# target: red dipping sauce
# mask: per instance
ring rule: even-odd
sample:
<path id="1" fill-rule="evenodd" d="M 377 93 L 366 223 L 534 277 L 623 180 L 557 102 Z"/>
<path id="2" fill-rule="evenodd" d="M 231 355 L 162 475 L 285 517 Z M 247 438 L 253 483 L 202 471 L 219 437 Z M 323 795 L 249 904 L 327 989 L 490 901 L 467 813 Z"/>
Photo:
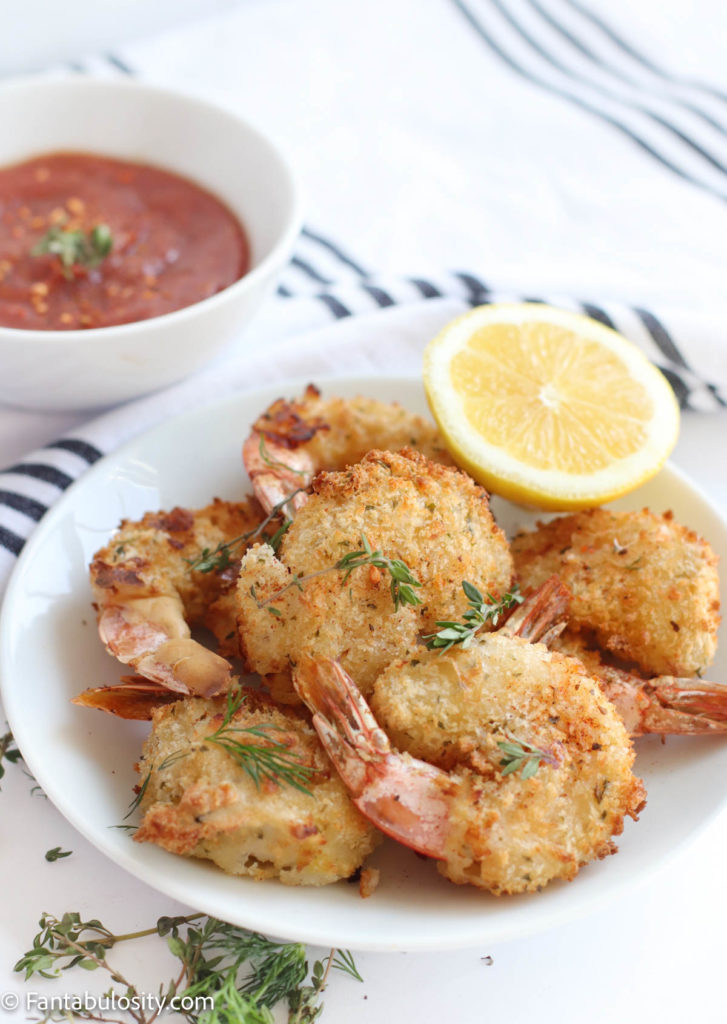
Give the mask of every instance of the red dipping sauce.
<path id="1" fill-rule="evenodd" d="M 191 181 L 155 167 L 82 153 L 53 153 L 0 170 L 0 326 L 38 330 L 65 330 L 103 327 L 157 317 L 205 299 L 240 279 L 250 267 L 249 245 L 241 223 L 221 201 Z M 89 231 L 99 224 L 108 225 L 114 243 L 110 253 L 97 267 L 74 266 L 66 277 L 58 255 L 32 256 L 33 247 L 55 226 L 65 231 Z"/>

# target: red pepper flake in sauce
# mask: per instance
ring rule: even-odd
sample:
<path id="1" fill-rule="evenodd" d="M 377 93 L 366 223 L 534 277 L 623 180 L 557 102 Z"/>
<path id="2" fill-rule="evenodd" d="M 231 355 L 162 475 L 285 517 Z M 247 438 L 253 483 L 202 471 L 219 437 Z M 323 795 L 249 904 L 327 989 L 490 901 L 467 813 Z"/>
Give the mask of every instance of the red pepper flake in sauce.
<path id="1" fill-rule="evenodd" d="M 248 241 L 238 220 L 221 201 L 192 182 L 158 168 L 81 153 L 55 153 L 0 170 L 0 325 L 28 329 L 55 330 L 100 327 L 152 318 L 192 304 L 229 286 L 248 272 L 250 262 Z M 31 251 L 52 228 L 88 237 L 100 225 L 107 226 L 113 241 L 110 253 L 97 265 L 64 267 L 54 253 L 32 256 Z"/>

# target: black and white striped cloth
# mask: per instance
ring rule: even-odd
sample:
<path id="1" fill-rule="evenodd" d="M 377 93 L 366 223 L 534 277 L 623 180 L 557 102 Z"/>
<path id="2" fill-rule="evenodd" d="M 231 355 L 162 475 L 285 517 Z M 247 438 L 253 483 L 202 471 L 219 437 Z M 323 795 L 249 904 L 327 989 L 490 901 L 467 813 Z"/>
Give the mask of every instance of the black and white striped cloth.
<path id="1" fill-rule="evenodd" d="M 307 376 L 313 379 L 345 372 L 418 371 L 423 346 L 445 322 L 468 307 L 502 301 L 544 302 L 584 313 L 632 338 L 667 377 L 683 409 L 711 411 L 727 407 L 727 391 L 690 368 L 668 320 L 649 310 L 612 303 L 602 304 L 556 295 L 529 296 L 493 291 L 478 274 L 462 271 L 436 276 L 383 279 L 368 273 L 336 243 L 307 227 L 278 289 L 277 307 L 284 325 L 274 362 L 267 356 L 246 358 L 244 351 L 222 367 L 154 396 L 133 402 L 93 420 L 71 435 L 54 441 L 0 473 L 0 586 L 36 524 L 73 481 L 105 454 L 145 427 L 167 416 L 234 390 L 246 390 L 272 380 Z M 290 317 L 298 328 L 291 341 L 285 342 Z M 335 323 L 350 320 L 344 333 Z M 267 332 L 273 333 L 268 316 Z"/>
<path id="2" fill-rule="evenodd" d="M 312 192 L 311 215 L 272 301 L 224 365 L 159 394 L 109 412 L 22 458 L 0 475 L 0 587 L 44 511 L 100 457 L 157 420 L 219 395 L 288 377 L 322 377 L 336 372 L 417 371 L 422 346 L 444 322 L 469 306 L 499 301 L 545 302 L 586 313 L 630 337 L 667 376 L 684 410 L 712 412 L 727 408 L 727 349 L 721 333 L 727 310 L 724 268 L 727 210 L 727 91 L 709 81 L 725 64 L 714 58 L 703 73 L 670 35 L 670 18 L 685 38 L 695 30 L 708 51 L 707 17 L 697 31 L 691 12 L 652 3 L 643 18 L 621 0 L 432 0 L 407 0 L 358 13 L 334 0 L 317 0 L 311 9 L 292 0 L 270 0 L 265 4 L 241 4 L 208 20 L 75 63 L 65 71 L 103 76 L 139 74 L 151 80 L 203 91 L 265 125 L 278 124 Z M 270 81 L 269 67 L 282 59 L 299 95 Z M 468 269 L 421 271 L 455 264 L 452 255 Z M 275 345 L 275 360 L 248 352 L 268 351 Z"/>

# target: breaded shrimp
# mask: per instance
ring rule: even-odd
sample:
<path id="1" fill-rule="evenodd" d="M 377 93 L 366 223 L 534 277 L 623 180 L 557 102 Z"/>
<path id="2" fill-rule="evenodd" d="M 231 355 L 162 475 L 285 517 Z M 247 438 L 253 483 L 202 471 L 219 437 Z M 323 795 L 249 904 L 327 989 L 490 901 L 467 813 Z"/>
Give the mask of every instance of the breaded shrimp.
<path id="1" fill-rule="evenodd" d="M 371 449 L 398 451 L 404 447 L 414 448 L 432 460 L 451 465 L 452 461 L 439 434 L 431 422 L 406 410 L 397 403 L 387 403 L 360 396 L 349 399 L 337 397 L 323 399 L 315 386 L 309 385 L 301 398 L 289 401 L 278 399 L 258 418 L 243 446 L 243 461 L 261 505 L 268 513 L 290 495 L 298 491 L 286 507 L 291 512 L 304 504 L 308 487 L 314 475 L 321 470 L 337 470 L 359 461 Z"/>
<path id="2" fill-rule="evenodd" d="M 727 685 L 690 678 L 667 676 L 644 678 L 637 673 L 609 663 L 585 633 L 567 630 L 548 643 L 552 649 L 577 658 L 591 675 L 598 679 L 602 691 L 615 706 L 631 736 L 637 736 L 649 733 L 693 735 L 727 732 Z"/>
<path id="3" fill-rule="evenodd" d="M 512 564 L 505 537 L 492 518 L 486 492 L 462 472 L 431 461 L 407 448 L 398 454 L 373 450 L 358 464 L 342 472 L 318 474 L 313 484 L 313 493 L 284 536 L 277 557 L 269 546 L 254 546 L 242 559 L 238 584 L 238 621 L 241 647 L 250 669 L 264 675 L 288 672 L 306 651 L 320 656 L 338 658 L 366 693 L 382 669 L 404 651 L 417 645 L 418 635 L 432 631 L 437 620 L 457 617 L 463 606 L 462 583 L 464 578 L 497 597 L 510 587 Z M 368 565 L 354 570 L 346 580 L 344 571 L 330 571 L 343 556 L 361 548 L 363 538 L 390 559 L 401 559 L 421 585 L 415 592 L 421 604 L 394 607 L 387 571 Z M 295 578 L 320 572 L 318 576 L 294 586 Z"/>
<path id="4" fill-rule="evenodd" d="M 242 691 L 246 698 L 229 723 L 234 740 L 260 747 L 274 742 L 283 745 L 289 757 L 311 770 L 303 793 L 286 782 L 263 777 L 259 786 L 225 749 L 208 740 L 224 722 L 225 701 L 190 698 L 154 711 L 152 732 L 145 743 L 139 769 L 144 792 L 140 804 L 143 820 L 133 839 L 138 842 L 152 842 L 173 853 L 211 860 L 228 873 L 261 879 L 276 878 L 288 885 L 323 885 L 351 876 L 381 839 L 375 828 L 356 810 L 309 723 L 297 711 L 284 711 L 252 691 Z"/>
<path id="5" fill-rule="evenodd" d="M 109 543 L 97 552 L 90 567 L 91 583 L 97 608 L 99 635 L 110 653 L 145 677 L 179 692 L 211 695 L 229 689 L 232 671 L 226 657 L 215 654 L 190 637 L 190 624 L 207 626 L 215 633 L 222 655 L 230 656 L 238 651 L 232 598 L 237 566 L 204 574 L 191 566 L 205 548 L 212 550 L 219 544 L 256 531 L 264 518 L 255 498 L 235 503 L 217 500 L 199 512 L 176 507 L 170 512 L 149 512 L 138 522 L 124 521 Z"/>
<path id="6" fill-rule="evenodd" d="M 706 540 L 676 522 L 669 512 L 660 517 L 645 509 L 639 512 L 615 513 L 605 509 L 593 509 L 538 524 L 536 531 L 518 534 L 511 544 L 517 574 L 524 588 L 534 588 L 556 572 L 572 593 L 570 629 L 591 631 L 601 647 L 627 661 L 635 662 L 648 676 L 671 675 L 684 677 L 703 671 L 713 659 L 719 622 L 719 595 L 716 557 Z"/>
<path id="7" fill-rule="evenodd" d="M 375 682 L 371 711 L 348 674 L 335 661 L 304 659 L 295 669 L 295 683 L 314 715 L 314 724 L 359 809 L 386 833 L 420 852 L 438 860 L 438 871 L 457 884 L 471 884 L 497 894 L 535 891 L 554 879 L 572 879 L 585 863 L 616 851 L 611 837 L 622 832 L 624 815 L 636 817 L 645 799 L 643 783 L 631 773 L 634 751 L 618 714 L 579 663 L 520 638 L 490 634 L 468 649 L 456 648 L 442 655 L 427 652 L 393 663 Z"/>

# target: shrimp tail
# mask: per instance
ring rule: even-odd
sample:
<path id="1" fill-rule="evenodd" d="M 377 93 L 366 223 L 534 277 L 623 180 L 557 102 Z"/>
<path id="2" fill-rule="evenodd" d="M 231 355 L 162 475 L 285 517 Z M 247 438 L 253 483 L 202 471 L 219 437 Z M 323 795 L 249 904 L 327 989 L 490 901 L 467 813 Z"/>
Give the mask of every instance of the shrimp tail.
<path id="1" fill-rule="evenodd" d="M 571 598 L 570 592 L 557 575 L 552 575 L 511 614 L 499 631 L 502 636 L 520 636 L 532 643 L 542 642 L 547 645 L 565 629 Z"/>
<path id="2" fill-rule="evenodd" d="M 360 811 L 383 832 L 420 853 L 439 859 L 444 858 L 449 816 L 449 805 L 457 786 L 442 770 L 411 757 L 394 751 L 355 684 L 338 662 L 330 659 L 314 660 L 309 658 L 300 662 L 294 673 L 294 683 L 297 691 L 312 712 L 314 725 L 323 745 Z"/>
<path id="3" fill-rule="evenodd" d="M 242 458 L 256 497 L 268 516 L 276 507 L 281 507 L 286 498 L 291 498 L 284 507 L 289 517 L 306 503 L 307 497 L 305 490 L 310 484 L 315 468 L 309 454 L 303 449 L 288 448 L 254 429 L 243 444 Z"/>
<path id="4" fill-rule="evenodd" d="M 161 684 L 152 682 L 140 676 L 124 676 L 120 684 L 90 688 L 73 698 L 71 703 L 104 711 L 125 719 L 140 720 L 151 720 L 153 709 L 180 699 L 182 695 L 174 692 Z"/>
<path id="5" fill-rule="evenodd" d="M 669 676 L 656 677 L 643 682 L 622 672 L 622 679 L 600 680 L 602 690 L 616 707 L 631 735 L 638 736 L 650 733 L 691 735 L 727 732 L 727 685 L 692 679 Z"/>

